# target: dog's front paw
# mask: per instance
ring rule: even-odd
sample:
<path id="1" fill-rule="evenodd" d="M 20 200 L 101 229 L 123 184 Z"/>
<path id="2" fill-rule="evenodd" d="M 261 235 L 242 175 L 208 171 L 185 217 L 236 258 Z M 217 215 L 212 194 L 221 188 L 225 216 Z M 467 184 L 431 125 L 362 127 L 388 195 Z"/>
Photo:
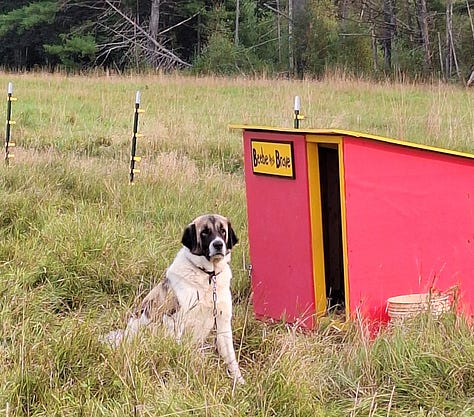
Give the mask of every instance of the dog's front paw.
<path id="1" fill-rule="evenodd" d="M 235 361 L 235 363 L 228 365 L 227 370 L 228 375 L 236 382 L 239 384 L 245 384 L 245 379 L 242 377 L 240 369 L 237 363 Z"/>

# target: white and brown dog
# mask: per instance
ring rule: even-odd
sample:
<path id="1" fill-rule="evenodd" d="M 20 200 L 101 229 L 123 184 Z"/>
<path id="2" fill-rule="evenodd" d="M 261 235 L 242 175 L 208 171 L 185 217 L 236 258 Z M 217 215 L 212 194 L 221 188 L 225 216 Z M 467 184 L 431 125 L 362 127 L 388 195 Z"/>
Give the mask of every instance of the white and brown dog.
<path id="1" fill-rule="evenodd" d="M 221 215 L 211 214 L 198 216 L 185 228 L 182 238 L 183 246 L 166 272 L 165 278 L 148 293 L 137 312 L 129 321 L 125 330 L 110 332 L 103 340 L 115 345 L 134 336 L 140 327 L 158 324 L 163 324 L 168 333 L 180 340 L 183 335 L 189 334 L 196 345 L 202 345 L 214 328 L 216 332 L 216 342 L 218 351 L 227 366 L 229 374 L 237 383 L 244 383 L 237 361 L 233 345 L 231 321 L 232 315 L 232 301 L 230 287 L 232 273 L 229 265 L 232 247 L 239 241 L 229 221 Z"/>

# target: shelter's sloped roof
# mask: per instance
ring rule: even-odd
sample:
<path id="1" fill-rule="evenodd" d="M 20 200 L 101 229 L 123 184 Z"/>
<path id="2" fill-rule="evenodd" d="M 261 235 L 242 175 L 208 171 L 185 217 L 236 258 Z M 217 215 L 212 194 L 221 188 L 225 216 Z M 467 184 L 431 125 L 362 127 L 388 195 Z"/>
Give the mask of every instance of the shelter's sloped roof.
<path id="1" fill-rule="evenodd" d="M 236 129 L 254 131 L 283 132 L 294 134 L 300 134 L 304 135 L 308 134 L 317 135 L 340 136 L 345 136 L 372 140 L 404 146 L 419 149 L 467 158 L 474 159 L 474 154 L 473 154 L 447 149 L 411 142 L 360 132 L 338 129 L 293 128 L 250 125 L 238 124 L 233 124 L 229 125 L 229 129 Z"/>

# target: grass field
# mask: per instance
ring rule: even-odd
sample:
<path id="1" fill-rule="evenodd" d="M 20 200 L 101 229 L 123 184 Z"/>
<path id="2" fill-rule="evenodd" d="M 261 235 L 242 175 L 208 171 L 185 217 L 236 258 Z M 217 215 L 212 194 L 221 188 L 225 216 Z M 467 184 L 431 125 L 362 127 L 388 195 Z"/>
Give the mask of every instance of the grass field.
<path id="1" fill-rule="evenodd" d="M 247 270 L 248 252 L 241 133 L 228 130 L 229 123 L 292 126 L 293 95 L 300 95 L 305 127 L 349 129 L 474 153 L 474 99 L 472 92 L 455 86 L 376 83 L 332 77 L 319 81 L 302 81 L 195 78 L 170 75 L 115 77 L 70 77 L 46 74 L 0 74 L 0 90 L 13 81 L 14 91 L 12 141 L 17 143 L 10 165 L 0 164 L 0 415 L 15 416 L 474 416 L 474 332 L 465 319 L 449 314 L 438 322 L 423 316 L 402 328 L 386 328 L 373 340 L 367 336 L 366 323 L 355 320 L 340 332 L 325 319 L 317 331 L 305 335 L 282 325 L 269 326 L 253 319 Z M 229 217 L 240 239 L 233 256 L 235 315 L 235 344 L 247 385 L 234 388 L 215 352 L 197 353 L 191 346 L 145 335 L 132 348 L 113 351 L 98 342 L 100 334 L 123 325 L 128 310 L 159 278 L 179 248 L 183 228 L 194 216 L 206 212 L 219 212 Z M 142 156 L 134 186 L 128 184 L 129 153 L 136 90 L 143 92 L 138 155 Z"/>

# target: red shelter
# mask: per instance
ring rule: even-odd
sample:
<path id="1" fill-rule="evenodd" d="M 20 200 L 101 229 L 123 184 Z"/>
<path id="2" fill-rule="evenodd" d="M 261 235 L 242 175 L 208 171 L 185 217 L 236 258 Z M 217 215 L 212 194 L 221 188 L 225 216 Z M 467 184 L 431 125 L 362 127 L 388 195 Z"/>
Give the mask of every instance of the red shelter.
<path id="1" fill-rule="evenodd" d="M 436 290 L 445 291 L 454 286 L 458 286 L 461 306 L 469 315 L 474 308 L 474 155 L 430 147 L 361 133 L 331 129 L 290 129 L 240 125 L 231 127 L 243 130 L 248 222 L 254 311 L 258 318 L 281 320 L 308 328 L 314 328 L 316 317 L 332 309 L 343 309 L 349 318 L 358 312 L 368 319 L 386 321 L 387 299 L 394 296 Z"/>

